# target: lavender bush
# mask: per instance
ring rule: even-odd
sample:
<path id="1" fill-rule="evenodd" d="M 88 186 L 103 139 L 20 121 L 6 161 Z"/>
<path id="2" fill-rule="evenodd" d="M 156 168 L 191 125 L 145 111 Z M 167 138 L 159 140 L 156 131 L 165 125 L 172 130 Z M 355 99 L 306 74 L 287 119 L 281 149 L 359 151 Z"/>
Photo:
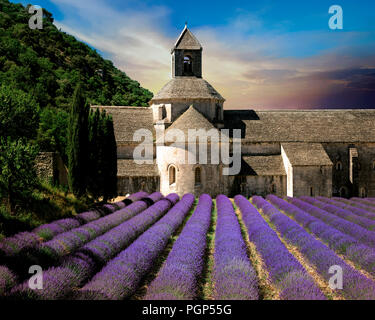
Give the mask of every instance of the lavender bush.
<path id="1" fill-rule="evenodd" d="M 217 212 L 217 222 L 215 240 L 214 263 L 213 273 L 214 291 L 214 298 L 217 300 L 259 300 L 257 275 L 251 264 L 247 254 L 246 244 L 242 238 L 241 229 L 232 204 L 228 198 L 224 195 L 220 195 L 216 198 Z"/>
<path id="2" fill-rule="evenodd" d="M 301 200 L 309 203 L 335 215 L 349 221 L 359 225 L 366 229 L 371 230 L 375 229 L 375 221 L 372 221 L 372 220 L 365 217 L 358 216 L 357 214 L 353 213 L 350 211 L 339 207 L 335 205 L 318 200 L 311 197 L 307 197 L 303 196 L 304 197 L 300 197 Z"/>
<path id="3" fill-rule="evenodd" d="M 7 256 L 13 256 L 17 254 L 23 249 L 27 247 L 37 247 L 40 243 L 43 240 L 36 233 L 30 232 L 22 232 L 10 237 L 6 238 L 0 241 L 0 251 L 1 251 Z"/>
<path id="4" fill-rule="evenodd" d="M 211 220 L 212 200 L 209 195 L 204 194 L 200 196 L 199 202 L 194 212 L 176 241 L 163 266 L 158 275 L 150 285 L 145 298 L 147 300 L 190 300 L 195 298 L 197 293 L 198 278 L 203 270 L 204 259 L 204 255 L 206 247 L 206 236 Z"/>
<path id="5" fill-rule="evenodd" d="M 167 198 L 159 201 L 143 212 L 91 242 L 73 255 L 68 256 L 64 258 L 61 266 L 57 268 L 53 267 L 43 272 L 44 289 L 35 291 L 29 289 L 27 282 L 20 285 L 12 291 L 12 295 L 16 297 L 22 297 L 27 299 L 50 300 L 64 299 L 72 296 L 73 289 L 82 286 L 86 280 L 90 278 L 100 265 L 115 255 L 134 239 L 170 208 L 171 202 Z M 171 199 L 176 199 L 175 195 L 171 195 Z"/>
<path id="6" fill-rule="evenodd" d="M 363 206 L 364 208 L 357 207 L 345 202 L 338 201 L 330 198 L 322 197 L 318 197 L 315 199 L 317 199 L 325 203 L 326 203 L 348 210 L 353 213 L 359 216 L 374 220 L 375 220 L 375 212 L 371 212 L 373 211 L 366 209 L 369 207 Z"/>
<path id="7" fill-rule="evenodd" d="M 348 221 L 326 211 L 316 207 L 308 203 L 298 199 L 288 197 L 287 200 L 291 203 L 300 208 L 306 212 L 318 218 L 333 227 L 369 246 L 374 247 L 375 245 L 375 233 L 364 228 L 354 223 Z"/>
<path id="8" fill-rule="evenodd" d="M 239 208 L 249 236 L 249 240 L 254 243 L 269 273 L 271 282 L 280 290 L 280 298 L 284 300 L 324 300 L 325 297 L 304 268 L 288 250 L 280 240 L 277 235 L 268 225 L 256 209 L 245 197 L 239 195 L 235 197 L 235 203 Z"/>
<path id="9" fill-rule="evenodd" d="M 375 208 L 375 202 L 373 200 L 369 200 L 369 198 L 362 198 L 354 197 L 350 199 L 351 201 L 362 204 L 366 205 L 370 207 Z"/>
<path id="10" fill-rule="evenodd" d="M 102 264 L 111 259 L 128 245 L 138 236 L 163 215 L 164 215 L 171 206 L 171 202 L 175 202 L 179 197 L 175 194 L 170 194 L 164 199 L 159 201 L 144 211 L 133 218 L 128 220 L 88 243 L 81 248 L 78 252 L 83 252 Z M 171 201 L 167 201 L 167 199 L 171 199 Z"/>
<path id="11" fill-rule="evenodd" d="M 337 291 L 347 299 L 352 300 L 371 300 L 375 299 L 375 283 L 349 265 L 338 256 L 322 242 L 317 240 L 294 221 L 280 212 L 268 202 L 261 197 L 256 196 L 252 198 L 257 207 L 261 209 L 270 219 L 282 236 L 291 244 L 297 247 L 303 256 L 314 266 L 316 271 L 328 282 L 332 275 L 328 273 L 331 266 L 340 266 L 343 271 L 343 289 Z"/>
<path id="12" fill-rule="evenodd" d="M 333 197 L 332 200 L 349 205 L 350 207 L 354 207 L 359 208 L 372 213 L 375 213 L 375 208 L 371 205 L 367 205 L 360 202 L 355 201 L 353 197 L 351 200 L 343 198 Z"/>
<path id="13" fill-rule="evenodd" d="M 5 295 L 11 288 L 15 286 L 17 282 L 17 278 L 15 274 L 9 269 L 5 266 L 0 266 L 0 297 Z"/>
<path id="14" fill-rule="evenodd" d="M 146 209 L 147 205 L 145 201 L 137 201 L 125 208 L 114 213 L 67 232 L 57 235 L 56 237 L 42 245 L 40 250 L 53 257 L 57 258 L 73 252 L 86 243 L 101 235 L 125 221 L 128 220 Z M 154 200 L 159 199 L 163 196 L 159 193 L 153 196 Z"/>
<path id="15" fill-rule="evenodd" d="M 339 254 L 343 254 L 350 260 L 373 275 L 375 276 L 375 251 L 374 249 L 362 244 L 354 238 L 341 232 L 338 230 L 326 224 L 317 218 L 312 216 L 295 206 L 273 195 L 267 196 L 267 200 L 277 207 L 293 217 L 299 224 L 306 228 L 316 236 L 328 244 L 328 246 Z"/>
<path id="16" fill-rule="evenodd" d="M 152 266 L 155 260 L 165 247 L 169 239 L 184 219 L 191 207 L 194 201 L 194 196 L 190 194 L 186 194 L 166 215 L 153 226 L 144 233 L 125 250 L 112 260 L 87 284 L 80 290 L 80 299 L 105 299 L 118 300 L 123 299 L 134 293 L 139 283 Z"/>

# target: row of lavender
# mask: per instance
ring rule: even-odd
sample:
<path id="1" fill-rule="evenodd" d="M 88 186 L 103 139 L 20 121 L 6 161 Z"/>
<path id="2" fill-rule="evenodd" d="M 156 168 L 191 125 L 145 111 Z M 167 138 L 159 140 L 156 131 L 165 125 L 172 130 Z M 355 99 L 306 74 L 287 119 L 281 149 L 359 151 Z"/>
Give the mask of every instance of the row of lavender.
<path id="1" fill-rule="evenodd" d="M 15 287 L 11 293 L 14 297 L 37 299 L 123 299 L 132 295 L 167 244 L 168 240 L 184 220 L 194 201 L 194 196 L 187 194 L 178 203 L 179 197 L 173 193 L 164 199 L 159 192 L 150 196 L 153 205 L 147 209 L 147 201 L 137 201 L 113 214 L 56 236 L 40 246 L 41 250 L 59 259 L 59 266 L 50 268 L 44 272 L 44 291 L 29 290 L 27 281 Z M 353 217 L 351 212 L 341 207 L 337 210 L 331 209 L 329 201 L 340 201 L 321 198 L 317 200 L 306 197 L 302 200 L 288 198 L 294 205 L 274 196 L 268 196 L 267 201 L 260 197 L 253 197 L 252 201 L 276 229 L 284 241 L 297 248 L 325 281 L 329 280 L 329 265 L 340 265 L 344 271 L 344 289 L 340 293 L 347 299 L 375 299 L 375 284 L 335 254 L 324 243 L 340 254 L 344 254 L 358 266 L 372 273 L 375 260 L 374 250 L 365 244 L 372 232 L 354 223 L 364 221 L 355 217 L 370 218 L 359 214 Z M 158 275 L 149 287 L 145 299 L 193 299 L 197 297 L 199 283 L 205 261 L 207 232 L 211 222 L 212 198 L 203 194 L 193 215 L 188 221 Z M 217 208 L 218 212 L 212 280 L 214 289 L 213 299 L 259 299 L 258 280 L 247 254 L 239 223 L 232 204 L 226 196 L 217 196 Z M 273 284 L 277 288 L 280 299 L 325 299 L 324 295 L 307 271 L 285 246 L 256 208 L 243 196 L 235 196 L 235 202 L 240 210 L 250 241 L 254 243 Z M 0 266 L 0 289 L 8 290 L 15 285 L 16 277 L 7 269 Z M 368 233 L 356 238 L 335 228 L 336 221 L 343 230 L 360 228 Z M 316 201 L 322 208 L 313 207 L 309 202 Z M 313 233 L 320 241 L 311 236 L 304 228 Z M 298 222 L 293 221 L 288 215 Z"/>
<path id="2" fill-rule="evenodd" d="M 72 218 L 58 220 L 51 223 L 40 226 L 29 232 L 22 232 L 2 240 L 0 243 L 0 256 L 12 256 L 17 254 L 26 248 L 37 247 L 41 242 L 50 240 L 57 235 L 68 231 L 98 219 L 105 215 L 110 214 L 118 210 L 123 209 L 126 205 L 139 200 L 148 196 L 148 193 L 144 192 L 139 192 L 130 196 L 124 201 L 117 202 L 113 204 L 107 204 L 89 211 L 81 213 Z"/>
<path id="3" fill-rule="evenodd" d="M 297 223 L 286 215 L 282 213 L 271 204 L 262 198 L 256 196 L 251 198 L 258 208 L 269 218 L 271 222 L 286 241 L 297 248 L 303 256 L 314 268 L 319 275 L 328 283 L 332 275 L 329 271 L 332 266 L 340 266 L 343 271 L 343 289 L 336 292 L 347 299 L 367 299 L 371 300 L 375 299 L 375 283 L 360 272 L 347 263 L 322 242 L 318 240 Z M 301 200 L 289 198 L 287 199 L 294 203 Z M 325 214 L 321 213 L 323 218 Z M 330 213 L 324 212 L 328 215 Z"/>
<path id="4" fill-rule="evenodd" d="M 27 281 L 14 288 L 11 293 L 12 296 L 23 298 L 55 300 L 71 298 L 74 294 L 74 288 L 80 287 L 86 283 L 104 264 L 125 248 L 156 221 L 162 217 L 180 198 L 175 194 L 171 194 L 164 199 L 164 197 L 147 209 L 143 210 L 132 218 L 127 219 L 117 227 L 111 229 L 80 248 L 72 254 L 65 256 L 61 259 L 62 263 L 57 267 L 52 267 L 43 272 L 43 290 L 31 290 Z M 144 201 L 138 201 L 128 207 L 139 205 Z M 154 200 L 161 198 L 161 194 L 157 195 L 155 193 Z M 115 221 L 119 218 L 114 215 Z M 128 212 L 138 212 L 136 210 Z M 102 228 L 102 223 L 98 225 Z M 95 231 L 103 229 L 100 228 Z"/>
<path id="5" fill-rule="evenodd" d="M 30 259 L 30 254 L 34 258 L 35 264 L 43 265 L 43 267 L 49 267 L 40 258 L 38 261 L 39 254 L 48 248 L 51 252 L 51 243 L 58 243 L 65 248 L 68 248 L 69 242 L 63 241 L 66 239 L 71 239 L 73 235 L 78 236 L 76 241 L 70 246 L 69 250 L 53 251 L 54 256 L 59 258 L 63 257 L 66 261 L 65 256 L 79 247 L 89 240 L 107 231 L 111 228 L 139 213 L 147 207 L 146 202 L 153 202 L 162 198 L 161 193 L 155 193 L 149 196 L 148 201 L 136 201 L 145 199 L 148 194 L 143 192 L 139 192 L 129 197 L 125 201 L 127 204 L 132 203 L 127 207 L 106 216 L 93 221 L 67 232 L 61 233 L 51 240 L 45 243 L 40 242 L 36 243 L 32 241 L 27 242 L 29 237 L 18 237 L 23 240 L 12 246 L 13 242 L 17 237 L 11 237 L 9 242 L 7 238 L 3 243 L 3 248 L 14 248 L 14 251 L 7 250 L 3 259 L 6 265 L 1 268 L 0 283 L 0 294 L 3 294 L 11 288 L 15 284 L 17 277 L 19 281 L 25 278 L 25 274 L 29 270 L 24 270 L 28 264 L 19 258 L 25 255 Z M 108 207 L 107 210 L 115 210 L 119 207 L 124 207 L 125 203 Z M 54 228 L 54 223 L 43 226 L 44 230 L 50 227 Z M 87 231 L 87 237 L 82 237 L 82 233 L 78 233 L 83 230 Z M 86 259 L 85 265 L 90 264 L 90 259 Z M 176 196 L 173 196 L 172 202 L 177 201 Z M 83 213 L 82 216 L 91 215 L 87 213 Z M 35 233 L 23 233 L 29 235 Z M 22 247 L 21 251 L 17 250 Z"/>

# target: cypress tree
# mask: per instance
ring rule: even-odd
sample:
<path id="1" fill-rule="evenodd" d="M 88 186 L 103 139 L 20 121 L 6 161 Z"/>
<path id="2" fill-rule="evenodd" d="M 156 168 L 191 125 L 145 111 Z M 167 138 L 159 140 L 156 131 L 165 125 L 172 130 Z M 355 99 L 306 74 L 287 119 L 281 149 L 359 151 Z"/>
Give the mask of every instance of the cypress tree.
<path id="1" fill-rule="evenodd" d="M 70 189 L 78 198 L 86 195 L 88 170 L 87 171 L 88 153 L 88 123 L 89 107 L 82 90 L 81 84 L 78 84 L 75 90 L 73 98 L 73 103 L 70 111 L 68 133 L 68 153 L 69 185 Z"/>
<path id="2" fill-rule="evenodd" d="M 98 199 L 100 197 L 101 189 L 97 178 L 100 167 L 99 164 L 100 160 L 98 158 L 99 154 L 98 149 L 101 147 L 98 140 L 99 133 L 98 130 L 99 130 L 100 112 L 97 108 L 95 112 L 90 111 L 89 124 L 89 154 L 88 167 L 89 171 L 88 178 L 88 191 L 94 199 Z"/>
<path id="3" fill-rule="evenodd" d="M 98 121 L 97 134 L 97 139 L 96 162 L 97 167 L 96 178 L 96 182 L 98 186 L 98 192 L 100 196 L 103 196 L 105 202 L 107 197 L 104 196 L 106 185 L 106 176 L 107 172 L 106 157 L 106 124 L 105 126 L 106 113 L 104 109 L 100 114 Z"/>
<path id="4" fill-rule="evenodd" d="M 117 148 L 114 131 L 113 120 L 110 115 L 105 118 L 106 132 L 106 150 L 105 154 L 106 160 L 106 168 L 107 168 L 106 172 L 105 183 L 104 198 L 108 199 L 109 198 L 114 198 L 117 194 Z"/>

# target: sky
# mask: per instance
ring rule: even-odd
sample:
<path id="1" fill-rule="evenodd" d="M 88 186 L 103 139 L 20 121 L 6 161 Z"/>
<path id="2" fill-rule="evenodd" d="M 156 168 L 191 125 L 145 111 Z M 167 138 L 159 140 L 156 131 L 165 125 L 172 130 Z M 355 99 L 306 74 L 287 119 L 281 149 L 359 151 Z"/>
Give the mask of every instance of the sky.
<path id="1" fill-rule="evenodd" d="M 53 13 L 57 27 L 94 47 L 104 58 L 112 60 L 117 67 L 156 94 L 171 77 L 171 62 L 170 51 L 187 21 L 188 26 L 203 46 L 203 76 L 226 100 L 225 109 L 286 109 L 375 108 L 375 1 L 371 0 L 258 1 L 218 0 L 160 1 L 140 0 L 38 0 L 37 4 Z M 343 29 L 330 30 L 329 21 L 334 14 L 328 13 L 331 5 L 340 5 L 343 11 Z M 26 4 L 31 1 L 12 1 Z"/>

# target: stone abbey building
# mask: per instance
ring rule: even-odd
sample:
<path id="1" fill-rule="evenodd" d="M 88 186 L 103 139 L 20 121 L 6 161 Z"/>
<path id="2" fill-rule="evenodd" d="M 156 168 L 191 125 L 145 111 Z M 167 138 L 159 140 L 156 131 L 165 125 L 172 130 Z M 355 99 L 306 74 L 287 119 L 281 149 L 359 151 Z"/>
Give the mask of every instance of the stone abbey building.
<path id="1" fill-rule="evenodd" d="M 208 193 L 214 196 L 221 193 L 231 196 L 240 193 L 246 196 L 274 194 L 281 196 L 361 196 L 375 197 L 375 110 L 271 110 L 267 111 L 245 110 L 224 110 L 224 99 L 202 76 L 202 46 L 186 26 L 172 49 L 172 78 L 150 102 L 150 107 L 91 106 L 104 109 L 113 116 L 118 150 L 118 191 L 123 195 L 141 190 L 150 191 L 160 190 L 164 194 L 175 192 L 181 195 L 190 191 L 196 195 Z M 191 129 L 217 130 L 226 129 L 241 129 L 241 169 L 237 175 L 222 175 L 223 164 L 182 164 L 177 161 L 178 147 L 166 143 L 160 144 L 156 137 L 158 132 L 167 135 L 172 128 L 186 133 Z M 133 152 L 140 142 L 134 140 L 134 133 L 141 129 L 147 129 L 153 133 L 152 145 L 153 155 L 151 163 L 136 164 L 133 158 Z"/>

